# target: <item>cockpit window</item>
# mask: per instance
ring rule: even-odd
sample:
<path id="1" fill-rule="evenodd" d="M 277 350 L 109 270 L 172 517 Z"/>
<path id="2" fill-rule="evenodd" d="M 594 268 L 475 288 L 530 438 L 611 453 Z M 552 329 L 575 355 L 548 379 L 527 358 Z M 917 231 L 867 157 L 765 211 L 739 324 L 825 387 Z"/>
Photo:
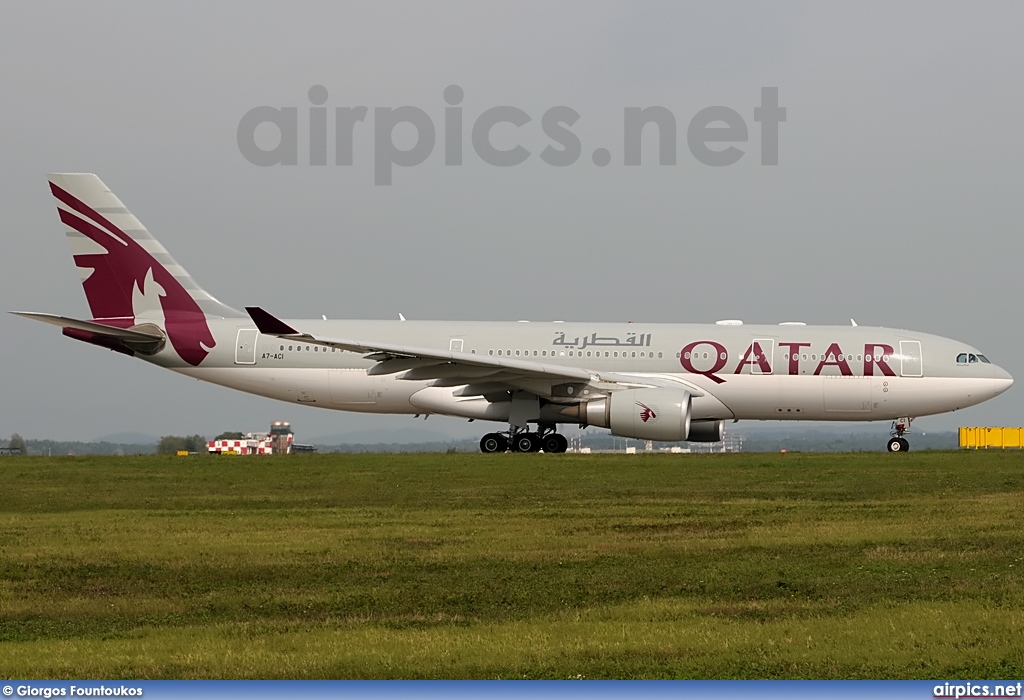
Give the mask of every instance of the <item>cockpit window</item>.
<path id="1" fill-rule="evenodd" d="M 978 363 L 982 363 L 991 364 L 987 357 L 979 353 L 978 354 L 972 353 L 959 353 L 956 358 L 956 362 L 959 364 Z"/>

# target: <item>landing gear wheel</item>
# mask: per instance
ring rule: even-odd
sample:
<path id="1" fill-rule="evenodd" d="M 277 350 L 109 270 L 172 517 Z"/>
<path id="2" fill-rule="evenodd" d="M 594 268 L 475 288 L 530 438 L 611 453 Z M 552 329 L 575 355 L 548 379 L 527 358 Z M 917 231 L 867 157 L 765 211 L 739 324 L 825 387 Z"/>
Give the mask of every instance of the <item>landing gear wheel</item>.
<path id="1" fill-rule="evenodd" d="M 480 440 L 480 449 L 484 454 L 499 452 L 504 452 L 508 446 L 508 442 L 505 437 L 497 433 L 488 433 Z"/>
<path id="2" fill-rule="evenodd" d="M 552 433 L 543 438 L 542 443 L 542 448 L 545 453 L 565 453 L 568 447 L 568 442 L 566 438 L 560 434 Z"/>
<path id="3" fill-rule="evenodd" d="M 909 443 L 903 436 L 910 432 L 909 427 L 913 420 L 913 417 L 902 417 L 893 421 L 890 433 L 891 438 L 887 445 L 888 452 L 907 452 L 910 448 Z"/>
<path id="4" fill-rule="evenodd" d="M 905 452 L 909 450 L 909 443 L 906 439 L 899 437 L 893 437 L 888 441 L 887 448 L 888 452 Z"/>
<path id="5" fill-rule="evenodd" d="M 526 433 L 520 433 L 513 438 L 513 448 L 515 452 L 536 452 L 540 450 L 541 444 L 539 436 L 533 433 L 524 432 Z"/>

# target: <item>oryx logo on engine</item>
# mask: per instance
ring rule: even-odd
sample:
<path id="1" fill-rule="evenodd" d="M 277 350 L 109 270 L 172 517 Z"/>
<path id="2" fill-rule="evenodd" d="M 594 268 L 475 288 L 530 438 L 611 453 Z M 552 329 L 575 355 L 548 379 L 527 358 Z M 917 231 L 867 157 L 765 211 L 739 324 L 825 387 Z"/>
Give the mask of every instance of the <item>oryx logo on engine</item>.
<path id="1" fill-rule="evenodd" d="M 646 423 L 650 420 L 657 419 L 657 414 L 650 407 L 645 404 L 641 402 L 637 401 L 636 405 L 642 409 L 640 416 L 642 422 Z"/>

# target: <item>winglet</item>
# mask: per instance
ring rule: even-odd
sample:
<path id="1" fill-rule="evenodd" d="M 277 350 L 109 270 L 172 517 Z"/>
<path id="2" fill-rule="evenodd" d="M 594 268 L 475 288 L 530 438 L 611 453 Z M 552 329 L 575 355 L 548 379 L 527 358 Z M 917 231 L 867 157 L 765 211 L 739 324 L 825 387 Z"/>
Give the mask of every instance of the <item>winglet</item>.
<path id="1" fill-rule="evenodd" d="M 244 307 L 256 325 L 258 330 L 262 333 L 268 335 L 299 335 L 299 332 L 260 307 Z"/>

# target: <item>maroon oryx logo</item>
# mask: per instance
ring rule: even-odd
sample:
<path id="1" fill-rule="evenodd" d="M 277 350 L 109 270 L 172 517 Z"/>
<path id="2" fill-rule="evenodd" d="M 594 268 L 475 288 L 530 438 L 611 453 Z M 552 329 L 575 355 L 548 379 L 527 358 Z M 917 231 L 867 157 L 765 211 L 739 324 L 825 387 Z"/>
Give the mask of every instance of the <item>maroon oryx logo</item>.
<path id="1" fill-rule="evenodd" d="M 656 419 L 657 415 L 651 408 L 642 402 L 636 401 L 636 405 L 642 409 L 640 416 L 641 420 L 645 423 L 652 419 Z"/>
<path id="2" fill-rule="evenodd" d="M 128 327 L 135 323 L 135 312 L 133 306 L 133 288 L 147 294 L 146 281 L 151 273 L 154 282 L 163 289 L 160 299 L 167 336 L 178 355 L 190 365 L 198 366 L 216 344 L 203 311 L 182 284 L 140 244 L 91 207 L 51 182 L 50 187 L 54 196 L 71 210 L 58 208 L 61 221 L 103 248 L 107 252 L 75 255 L 77 266 L 92 270 L 83 285 L 94 319 L 112 326 Z"/>

